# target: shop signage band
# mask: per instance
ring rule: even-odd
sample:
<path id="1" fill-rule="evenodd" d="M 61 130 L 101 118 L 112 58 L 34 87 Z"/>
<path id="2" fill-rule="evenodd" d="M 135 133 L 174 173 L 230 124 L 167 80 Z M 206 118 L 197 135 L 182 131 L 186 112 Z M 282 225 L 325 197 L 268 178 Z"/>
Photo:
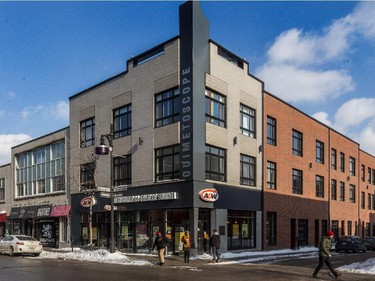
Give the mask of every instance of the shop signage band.
<path id="1" fill-rule="evenodd" d="M 178 193 L 176 192 L 168 192 L 164 193 L 156 193 L 139 195 L 118 197 L 114 198 L 114 202 L 115 204 L 126 203 L 145 202 L 150 201 L 173 200 L 178 199 Z"/>

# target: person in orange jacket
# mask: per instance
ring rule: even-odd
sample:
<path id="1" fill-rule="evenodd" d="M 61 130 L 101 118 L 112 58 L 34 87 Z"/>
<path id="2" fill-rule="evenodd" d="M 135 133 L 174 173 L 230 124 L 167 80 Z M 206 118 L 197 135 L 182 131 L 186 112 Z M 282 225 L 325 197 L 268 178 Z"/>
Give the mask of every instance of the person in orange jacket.
<path id="1" fill-rule="evenodd" d="M 186 229 L 185 234 L 181 239 L 182 244 L 183 243 L 184 258 L 184 262 L 186 263 L 189 263 L 190 255 L 190 249 L 191 245 L 190 238 L 191 240 L 189 230 L 188 232 Z"/>

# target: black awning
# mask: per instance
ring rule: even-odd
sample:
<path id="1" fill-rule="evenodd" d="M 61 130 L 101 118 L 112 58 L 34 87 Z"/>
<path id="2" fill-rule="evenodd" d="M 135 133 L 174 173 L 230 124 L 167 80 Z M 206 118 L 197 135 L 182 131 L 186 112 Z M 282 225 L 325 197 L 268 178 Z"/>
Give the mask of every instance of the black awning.
<path id="1" fill-rule="evenodd" d="M 16 207 L 12 208 L 10 213 L 9 215 L 9 219 L 19 219 L 36 218 L 37 214 L 38 206 L 27 206 L 23 207 Z"/>

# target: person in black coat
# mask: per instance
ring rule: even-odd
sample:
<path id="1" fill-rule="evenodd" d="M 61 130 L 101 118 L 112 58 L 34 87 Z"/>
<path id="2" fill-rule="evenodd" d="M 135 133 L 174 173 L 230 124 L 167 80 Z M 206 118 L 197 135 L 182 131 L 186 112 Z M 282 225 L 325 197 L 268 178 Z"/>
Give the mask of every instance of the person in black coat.
<path id="1" fill-rule="evenodd" d="M 218 264 L 220 257 L 220 246 L 221 242 L 219 233 L 215 230 L 213 230 L 213 233 L 210 239 L 210 245 L 212 252 L 214 262 L 215 260 Z"/>
<path id="2" fill-rule="evenodd" d="M 167 243 L 166 239 L 163 238 L 161 234 L 161 232 L 157 232 L 157 236 L 155 239 L 152 249 L 153 251 L 156 247 L 158 254 L 159 263 L 161 266 L 164 265 L 164 261 L 165 249 Z"/>

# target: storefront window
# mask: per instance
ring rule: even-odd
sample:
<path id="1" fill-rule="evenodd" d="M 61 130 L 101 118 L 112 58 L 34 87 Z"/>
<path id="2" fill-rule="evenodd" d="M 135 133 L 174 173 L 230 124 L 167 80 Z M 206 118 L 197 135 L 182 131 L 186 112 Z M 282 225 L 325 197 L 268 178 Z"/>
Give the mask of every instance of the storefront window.
<path id="1" fill-rule="evenodd" d="M 228 229 L 228 250 L 234 249 L 255 248 L 255 225 L 256 221 L 255 216 L 255 212 L 247 211 L 228 210 L 228 219 L 227 223 Z"/>

